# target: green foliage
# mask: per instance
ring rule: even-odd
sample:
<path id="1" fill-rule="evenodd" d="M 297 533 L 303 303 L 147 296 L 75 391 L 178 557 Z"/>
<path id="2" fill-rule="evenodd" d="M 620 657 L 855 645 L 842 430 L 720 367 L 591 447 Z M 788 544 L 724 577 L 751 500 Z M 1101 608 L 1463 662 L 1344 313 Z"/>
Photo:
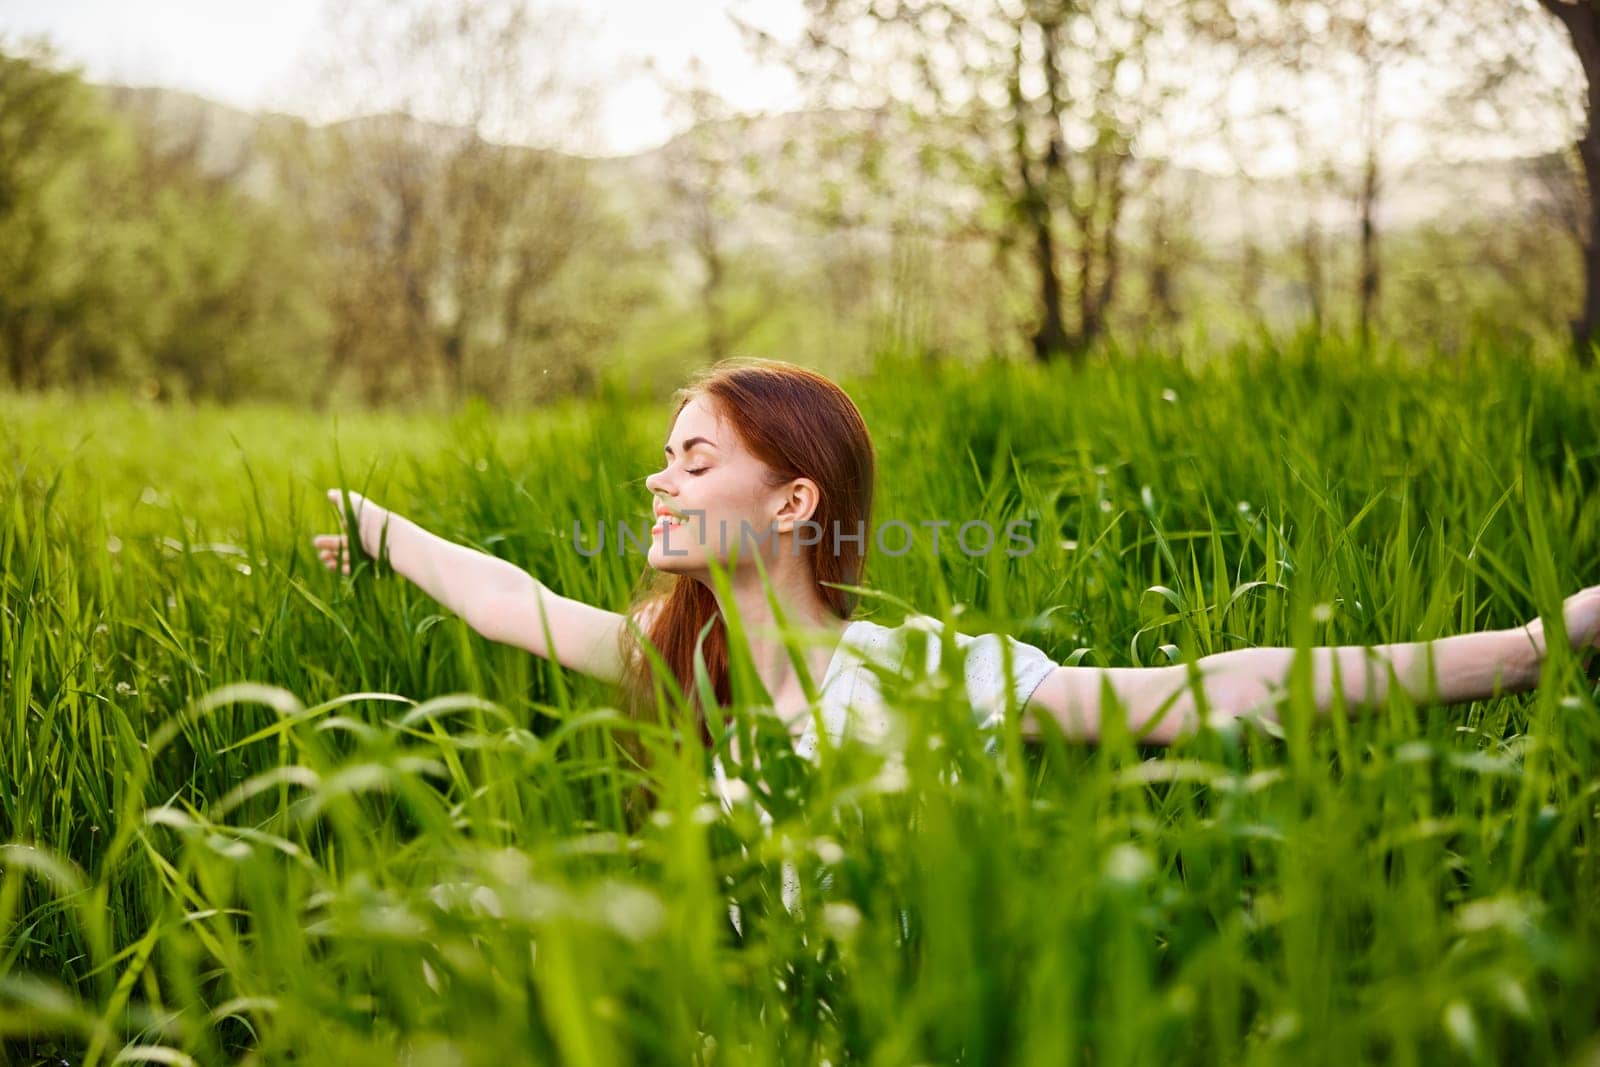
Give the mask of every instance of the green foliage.
<path id="1" fill-rule="evenodd" d="M 19 386 L 43 385 L 48 374 L 59 380 L 104 373 L 120 363 L 118 340 L 123 325 L 104 301 L 109 285 L 96 266 L 109 249 L 96 210 L 95 181 L 114 162 L 109 120 L 95 110 L 88 90 L 76 78 L 25 58 L 0 55 L 0 344 L 11 384 Z"/>
<path id="2" fill-rule="evenodd" d="M 302 245 L 286 215 L 249 200 L 227 182 L 207 175 L 191 154 L 163 146 L 156 131 L 110 109 L 75 74 L 54 69 L 47 54 L 0 55 L 0 358 L 12 387 L 127 384 L 151 394 L 234 399 L 249 396 L 309 399 L 315 360 L 325 320 L 313 297 L 318 272 L 302 260 Z"/>
<path id="3" fill-rule="evenodd" d="M 1167 751 L 1137 750 L 1114 732 L 1103 747 L 1025 749 L 1013 733 L 988 757 L 951 673 L 892 691 L 909 735 L 903 765 L 856 744 L 807 763 L 764 734 L 762 770 L 731 764 L 772 797 L 776 823 L 763 828 L 754 796 L 723 811 L 709 792 L 703 753 L 667 744 L 674 722 L 624 724 L 607 689 L 477 636 L 408 584 L 362 563 L 348 579 L 319 567 L 309 538 L 333 527 L 322 490 L 352 486 L 442 535 L 512 559 L 560 592 L 613 609 L 626 604 L 644 559 L 577 553 L 571 524 L 645 520 L 665 412 L 606 399 L 512 419 L 478 406 L 452 419 L 325 419 L 271 407 L 173 409 L 53 393 L 0 399 L 0 841 L 0 1058 L 185 1062 L 702 1063 L 1572 1062 L 1592 1056 L 1600 987 L 1594 793 L 1600 780 L 1600 708 L 1569 658 L 1554 656 L 1538 693 L 1446 708 L 1390 707 L 1309 729 L 1304 693 L 1283 704 L 1283 740 L 1250 729 L 1210 732 Z M 867 585 L 974 632 L 1009 631 L 1067 662 L 1121 666 L 1250 645 L 1382 643 L 1518 624 L 1600 577 L 1600 393 L 1590 372 L 1476 345 L 1447 364 L 1304 342 L 1198 362 L 1137 350 L 1085 367 L 943 367 L 897 360 L 848 385 L 873 429 L 882 468 L 877 520 L 1030 519 L 1035 552 L 967 556 L 946 533 L 901 557 L 870 551 Z M 617 738 L 631 730 L 656 748 L 657 811 L 639 826 L 623 818 L 621 796 L 639 773 L 618 758 Z M 778 900 L 784 861 L 800 872 L 803 907 L 791 915 Z M 891 601 L 871 596 L 869 616 L 894 622 Z"/>

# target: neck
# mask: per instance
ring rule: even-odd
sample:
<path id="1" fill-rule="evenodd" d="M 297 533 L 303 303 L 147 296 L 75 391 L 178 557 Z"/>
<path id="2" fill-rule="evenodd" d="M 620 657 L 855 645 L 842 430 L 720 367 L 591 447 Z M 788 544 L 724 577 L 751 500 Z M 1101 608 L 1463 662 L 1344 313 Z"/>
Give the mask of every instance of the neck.
<path id="1" fill-rule="evenodd" d="M 776 706 L 803 699 L 804 689 L 782 640 L 778 621 L 760 575 L 752 568 L 740 567 L 731 577 L 731 611 L 740 621 L 754 668 Z M 771 591 L 789 628 L 799 634 L 798 652 L 810 671 L 813 684 L 819 687 L 847 621 L 838 617 L 820 596 L 813 576 L 804 561 L 782 559 L 776 562 L 795 564 L 787 567 L 767 565 Z M 718 607 L 725 619 L 731 615 L 728 600 L 720 595 Z"/>

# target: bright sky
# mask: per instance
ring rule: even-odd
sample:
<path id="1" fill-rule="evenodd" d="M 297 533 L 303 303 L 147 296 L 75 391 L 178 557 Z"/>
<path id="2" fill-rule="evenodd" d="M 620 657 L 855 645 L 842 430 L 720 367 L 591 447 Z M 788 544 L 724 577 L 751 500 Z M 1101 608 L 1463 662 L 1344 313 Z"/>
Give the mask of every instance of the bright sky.
<path id="1" fill-rule="evenodd" d="M 324 0 L 0 0 L 0 39 L 41 33 L 49 37 L 67 61 L 83 65 L 90 80 L 179 88 L 246 109 L 300 111 L 293 90 L 294 68 L 324 25 Z M 667 76 L 681 80 L 693 56 L 699 56 L 708 85 L 743 111 L 788 110 L 800 105 L 792 76 L 754 61 L 726 12 L 731 11 L 775 34 L 791 38 L 803 22 L 802 0 L 608 0 L 585 8 L 596 27 L 593 62 L 600 69 L 615 69 L 619 76 L 608 83 L 595 148 L 606 153 L 626 154 L 666 141 L 679 125 L 667 117 L 665 93 L 641 64 L 649 56 Z"/>

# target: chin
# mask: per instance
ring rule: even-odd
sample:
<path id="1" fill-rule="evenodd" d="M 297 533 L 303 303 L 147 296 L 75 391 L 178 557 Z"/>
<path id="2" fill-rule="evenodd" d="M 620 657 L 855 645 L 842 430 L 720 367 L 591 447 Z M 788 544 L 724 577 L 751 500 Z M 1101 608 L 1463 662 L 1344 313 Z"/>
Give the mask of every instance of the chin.
<path id="1" fill-rule="evenodd" d="M 669 555 L 658 542 L 652 545 L 647 555 L 647 562 L 653 569 L 668 573 L 688 574 L 697 572 L 703 569 L 703 562 L 698 558 L 698 554 L 679 554 L 681 550 L 677 546 L 673 546 L 673 554 Z"/>

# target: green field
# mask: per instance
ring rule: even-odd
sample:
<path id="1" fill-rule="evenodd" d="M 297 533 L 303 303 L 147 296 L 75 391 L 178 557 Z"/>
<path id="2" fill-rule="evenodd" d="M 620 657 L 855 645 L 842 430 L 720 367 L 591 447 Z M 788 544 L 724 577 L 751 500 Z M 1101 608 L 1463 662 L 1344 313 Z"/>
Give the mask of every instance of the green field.
<path id="1" fill-rule="evenodd" d="M 22 1063 L 915 1063 L 1592 1062 L 1600 1049 L 1600 708 L 1574 657 L 1555 648 L 1538 692 L 1454 707 L 1390 707 L 1312 725 L 1303 691 L 1283 704 L 1281 738 L 1242 724 L 1164 749 L 1136 746 L 1115 729 L 1100 747 L 1008 744 L 988 759 L 952 678 L 905 695 L 917 731 L 901 777 L 862 747 L 821 762 L 765 759 L 776 822 L 764 831 L 753 802 L 725 813 L 709 791 L 704 753 L 661 743 L 670 724 L 625 722 L 610 689 L 477 635 L 404 580 L 363 563 L 349 579 L 320 566 L 310 537 L 336 528 L 323 492 L 343 484 L 443 535 L 515 561 L 560 593 L 620 610 L 643 577 L 643 556 L 575 552 L 572 525 L 644 519 L 671 407 L 602 403 L 519 414 L 314 416 L 283 409 L 163 409 L 121 399 L 0 395 L 0 841 L 0 1060 Z M 1483 348 L 1436 360 L 1289 343 L 1203 362 L 1130 352 L 1087 367 L 929 367 L 895 361 L 844 384 L 861 407 L 879 449 L 877 520 L 952 517 L 1034 521 L 1038 548 L 1026 557 L 868 553 L 866 616 L 893 623 L 906 603 L 976 633 L 1003 629 L 1069 663 L 1130 666 L 1248 646 L 1404 642 L 1524 623 L 1600 576 L 1600 379 L 1561 362 Z M 631 826 L 621 800 L 636 778 L 616 752 L 630 730 L 658 746 L 655 813 Z M 790 915 L 777 899 L 785 859 L 802 873 L 803 910 Z"/>

